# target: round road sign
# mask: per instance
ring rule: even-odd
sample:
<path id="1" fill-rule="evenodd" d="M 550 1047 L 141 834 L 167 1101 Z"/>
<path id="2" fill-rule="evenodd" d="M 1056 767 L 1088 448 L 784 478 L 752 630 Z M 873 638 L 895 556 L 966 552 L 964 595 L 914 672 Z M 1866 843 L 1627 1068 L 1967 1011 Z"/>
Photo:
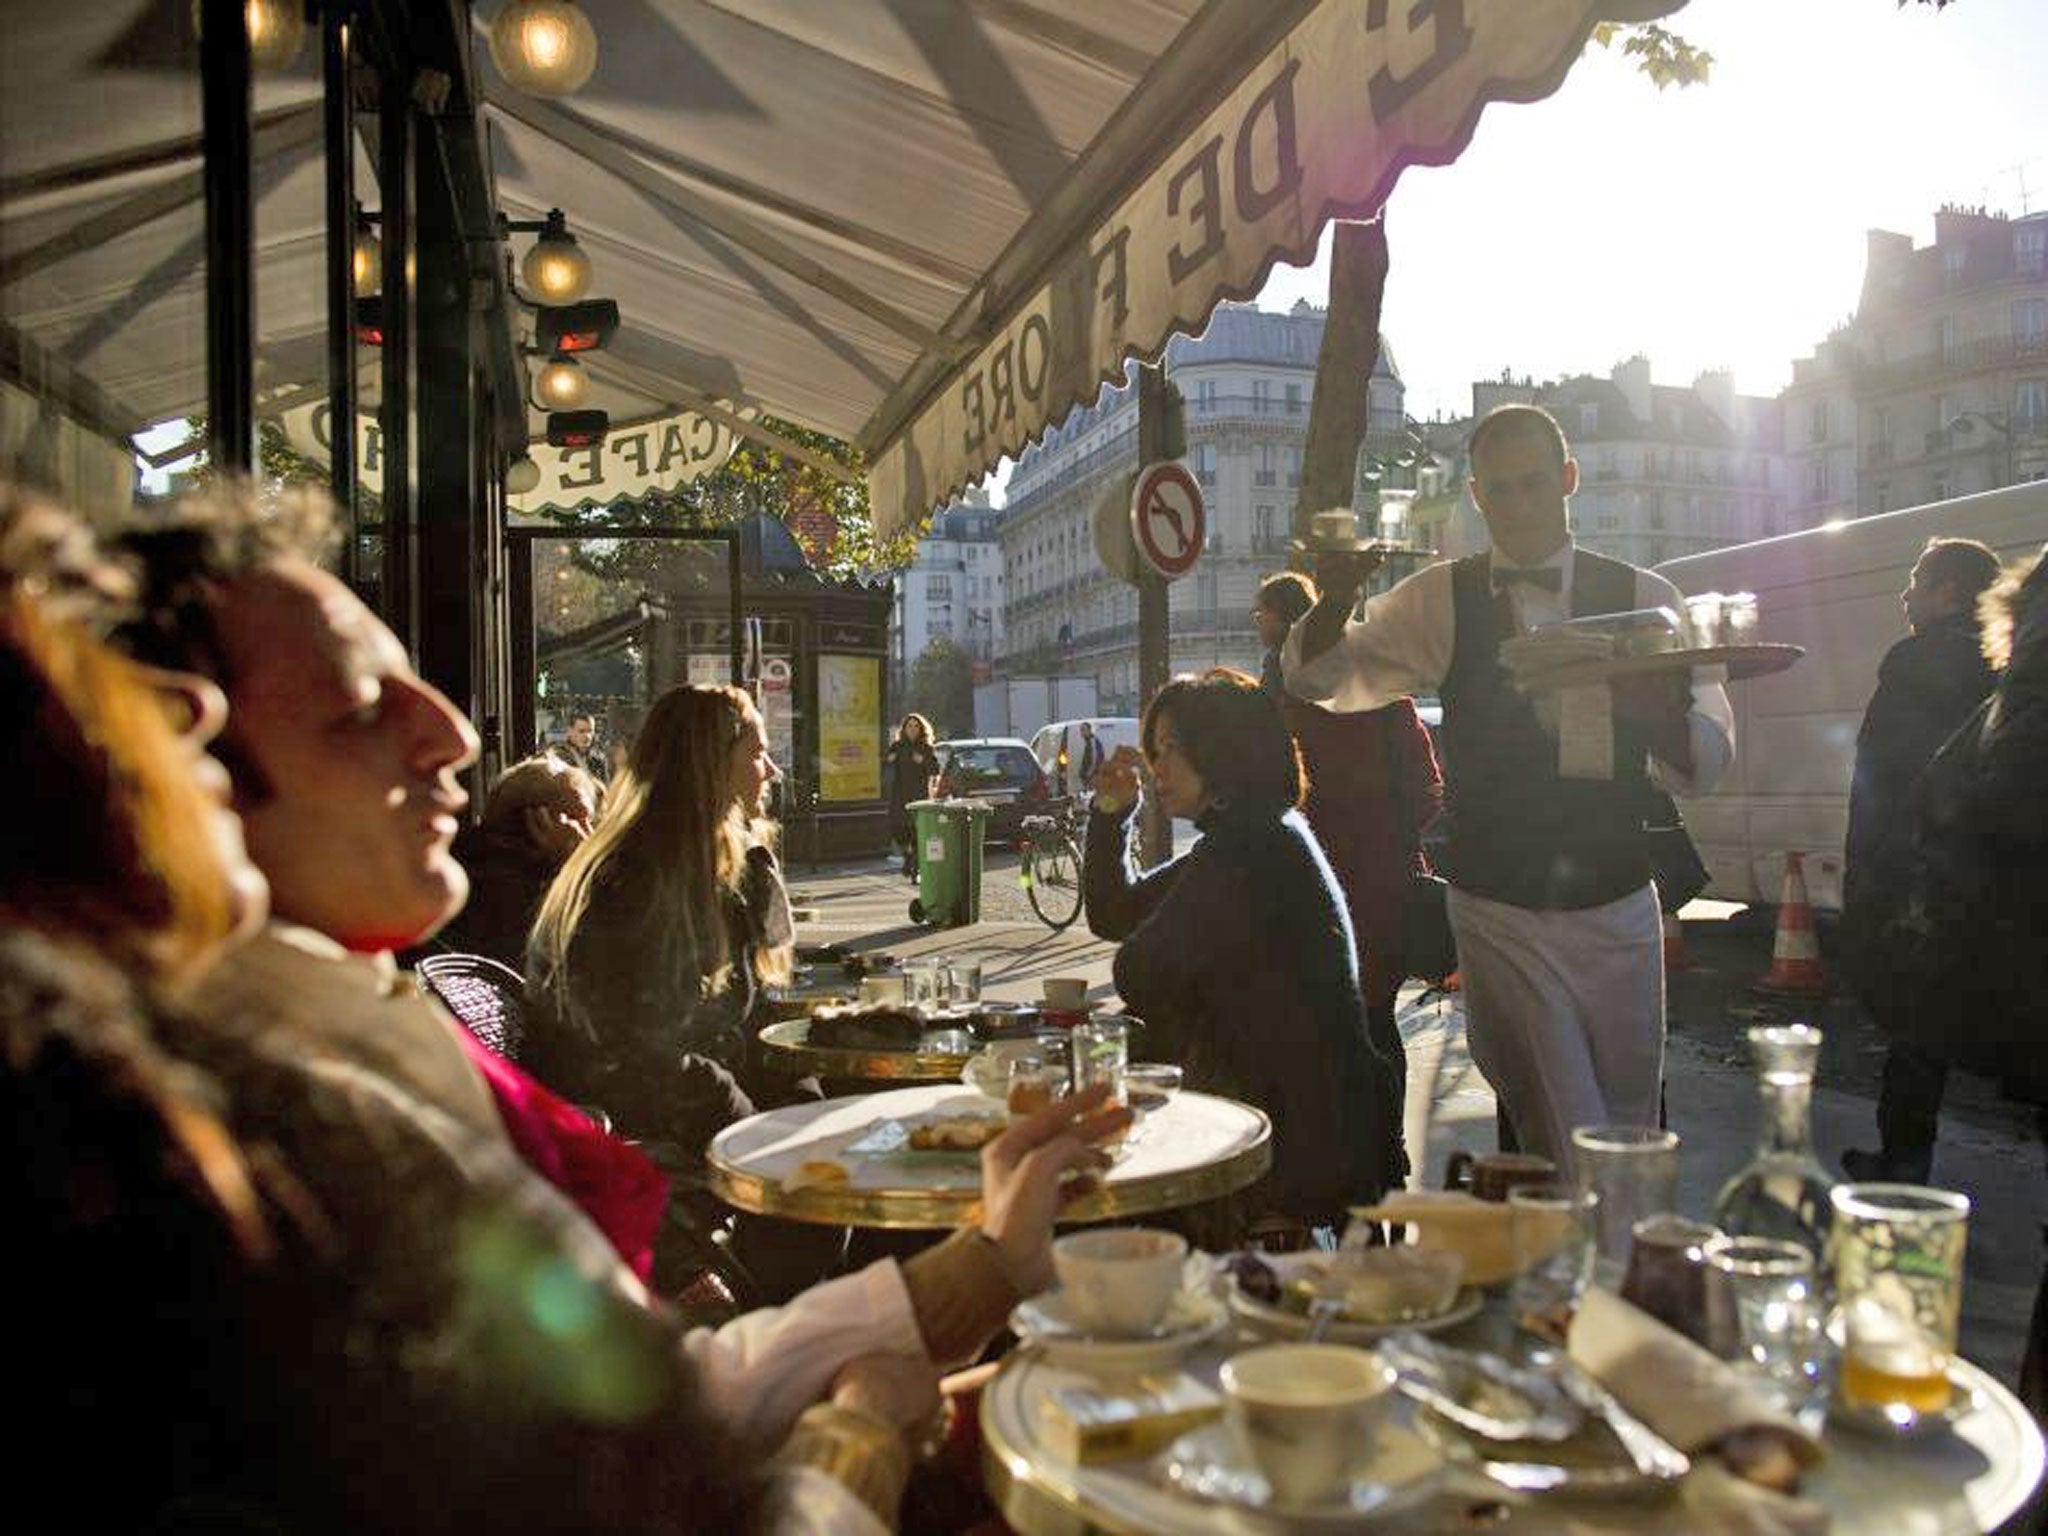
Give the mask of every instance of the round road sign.
<path id="1" fill-rule="evenodd" d="M 1177 462 L 1164 462 L 1146 466 L 1139 475 L 1131 503 L 1131 531 L 1140 557 L 1164 578 L 1170 581 L 1184 575 L 1195 566 L 1205 542 L 1205 509 L 1199 487 L 1191 474 Z"/>

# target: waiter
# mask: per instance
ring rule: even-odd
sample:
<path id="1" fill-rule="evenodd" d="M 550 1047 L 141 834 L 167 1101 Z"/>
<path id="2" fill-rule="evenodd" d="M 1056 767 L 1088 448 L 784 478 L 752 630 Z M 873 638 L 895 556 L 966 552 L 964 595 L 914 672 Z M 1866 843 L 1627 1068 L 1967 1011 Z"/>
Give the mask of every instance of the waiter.
<path id="1" fill-rule="evenodd" d="M 1448 841 L 1438 869 L 1450 880 L 1448 912 L 1459 953 L 1472 1055 L 1495 1089 L 1521 1146 L 1569 1168 L 1573 1126 L 1657 1123 L 1665 1030 L 1661 922 L 1643 831 L 1643 804 L 1652 780 L 1679 794 L 1709 789 L 1733 760 L 1733 722 L 1723 688 L 1707 674 L 1649 676 L 1528 698 L 1513 687 L 1497 656 L 1501 642 L 1545 623 L 1681 603 L 1666 579 L 1574 545 L 1566 508 L 1579 474 L 1556 419 L 1533 405 L 1505 405 L 1487 414 L 1470 437 L 1471 491 L 1489 529 L 1490 551 L 1428 566 L 1368 603 L 1362 620 L 1348 621 L 1359 590 L 1384 557 L 1376 550 L 1320 556 L 1316 573 L 1323 597 L 1288 637 L 1282 658 L 1289 692 L 1345 712 L 1379 708 L 1404 695 L 1436 692 L 1442 699 Z"/>

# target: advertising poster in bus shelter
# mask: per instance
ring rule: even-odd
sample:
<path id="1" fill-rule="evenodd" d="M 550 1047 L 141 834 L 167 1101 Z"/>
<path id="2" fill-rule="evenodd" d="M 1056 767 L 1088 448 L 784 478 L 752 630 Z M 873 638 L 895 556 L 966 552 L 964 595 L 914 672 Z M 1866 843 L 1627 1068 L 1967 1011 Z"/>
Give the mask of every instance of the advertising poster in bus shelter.
<path id="1" fill-rule="evenodd" d="M 819 727 L 820 799 L 826 801 L 879 800 L 881 792 L 879 735 L 880 683 L 880 658 L 828 654 L 819 656 Z"/>

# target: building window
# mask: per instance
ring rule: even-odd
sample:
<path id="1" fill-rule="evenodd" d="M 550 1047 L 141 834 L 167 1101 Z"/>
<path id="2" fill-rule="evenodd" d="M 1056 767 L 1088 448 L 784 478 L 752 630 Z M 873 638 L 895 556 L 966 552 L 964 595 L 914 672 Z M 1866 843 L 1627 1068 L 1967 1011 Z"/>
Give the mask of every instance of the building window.
<path id="1" fill-rule="evenodd" d="M 1583 436 L 1590 436 L 1598 433 L 1600 414 L 1598 403 L 1580 403 L 1577 408 L 1577 434 Z"/>
<path id="2" fill-rule="evenodd" d="M 2015 230 L 2015 257 L 2017 273 L 2020 277 L 2040 277 L 2048 274 L 2048 225 L 2035 224 Z"/>
<path id="3" fill-rule="evenodd" d="M 1816 457 L 1810 466 L 1809 487 L 1810 499 L 1815 503 L 1824 502 L 1828 496 L 1828 482 L 1827 463 L 1825 457 Z"/>
<path id="4" fill-rule="evenodd" d="M 1197 393 L 1199 407 L 1205 413 L 1213 413 L 1217 406 L 1217 381 L 1213 379 L 1204 379 L 1198 384 Z"/>
<path id="5" fill-rule="evenodd" d="M 1811 428 L 1810 437 L 1812 442 L 1823 443 L 1829 439 L 1829 416 L 1828 401 L 1822 400 L 1814 403 L 1811 412 Z"/>
<path id="6" fill-rule="evenodd" d="M 1197 444 L 1192 451 L 1196 477 L 1199 483 L 1206 487 L 1213 487 L 1216 480 L 1215 461 L 1216 457 L 1214 444 Z"/>
<path id="7" fill-rule="evenodd" d="M 1286 450 L 1287 484 L 1291 487 L 1299 487 L 1301 483 L 1302 467 L 1302 450 L 1298 447 L 1290 446 Z"/>
<path id="8" fill-rule="evenodd" d="M 1254 530 L 1255 552 L 1268 553 L 1276 546 L 1275 519 L 1275 508 L 1270 505 L 1259 505 L 1254 510 Z"/>
<path id="9" fill-rule="evenodd" d="M 2016 388 L 2013 413 L 2014 425 L 2029 430 L 2038 430 L 2048 423 L 2048 379 L 2021 380 Z"/>
<path id="10" fill-rule="evenodd" d="M 1951 492 L 1950 482 L 1946 477 L 1936 476 L 1930 482 L 1930 501 L 1944 501 L 1950 498 Z"/>
<path id="11" fill-rule="evenodd" d="M 1253 409 L 1256 414 L 1267 414 L 1271 409 L 1271 384 L 1269 380 L 1255 379 L 1253 383 Z"/>
<path id="12" fill-rule="evenodd" d="M 2016 301 L 2012 307 L 2013 334 L 2016 347 L 2024 351 L 2030 351 L 2048 347 L 2048 298 L 2030 298 Z"/>
<path id="13" fill-rule="evenodd" d="M 926 598 L 928 602 L 950 602 L 952 597 L 950 575 L 932 575 L 927 577 L 926 590 Z"/>
<path id="14" fill-rule="evenodd" d="M 1197 574 L 1197 607 L 1202 612 L 1213 617 L 1218 607 L 1218 578 L 1214 571 L 1204 570 Z"/>
<path id="15" fill-rule="evenodd" d="M 1285 386 L 1285 399 L 1286 413 L 1292 416 L 1301 414 L 1303 406 L 1303 393 L 1301 384 L 1289 382 Z"/>
<path id="16" fill-rule="evenodd" d="M 1879 514 L 1891 510 L 1891 488 L 1888 482 L 1880 482 L 1876 489 L 1876 505 L 1875 509 Z"/>
<path id="17" fill-rule="evenodd" d="M 1885 406 L 1874 407 L 1872 419 L 1872 439 L 1870 455 L 1874 462 L 1888 462 L 1892 455 L 1892 424 L 1889 408 Z"/>
<path id="18" fill-rule="evenodd" d="M 1259 486 L 1274 486 L 1277 482 L 1276 455 L 1275 445 L 1270 444 L 1262 444 L 1258 446 L 1257 463 L 1254 475 L 1254 483 Z"/>
<path id="19" fill-rule="evenodd" d="M 1934 326 L 1934 351 L 1941 362 L 1946 364 L 1954 362 L 1956 349 L 1955 323 L 1952 316 L 1943 316 L 1936 319 Z"/>
<path id="20" fill-rule="evenodd" d="M 1961 277 L 1967 265 L 1967 246 L 1958 244 L 1945 248 L 1943 254 L 1945 275 L 1951 280 Z"/>

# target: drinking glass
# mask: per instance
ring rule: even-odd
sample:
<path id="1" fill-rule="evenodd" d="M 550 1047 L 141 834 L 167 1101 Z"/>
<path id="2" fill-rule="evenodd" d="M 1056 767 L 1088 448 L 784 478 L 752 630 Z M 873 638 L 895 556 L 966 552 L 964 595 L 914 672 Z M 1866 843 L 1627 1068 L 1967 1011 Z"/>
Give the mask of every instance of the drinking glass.
<path id="1" fill-rule="evenodd" d="M 1044 1052 L 1017 1052 L 1005 1060 L 1005 1100 L 1008 1111 L 1014 1116 L 1028 1115 L 1048 1106 L 1066 1090 L 1069 1076 L 1066 1065 Z"/>
<path id="2" fill-rule="evenodd" d="M 1684 597 L 1685 615 L 1692 645 L 1696 647 L 1712 647 L 1721 643 L 1724 606 L 1725 598 L 1719 592 L 1708 592 Z"/>
<path id="3" fill-rule="evenodd" d="M 1711 1331 L 1707 1245 L 1722 1235 L 1717 1227 L 1672 1214 L 1652 1216 L 1634 1224 L 1632 1252 L 1620 1292 L 1622 1298 L 1698 1343 L 1707 1344 Z"/>
<path id="4" fill-rule="evenodd" d="M 1077 1094 L 1102 1081 L 1112 1085 L 1111 1103 L 1127 1103 L 1128 1030 L 1125 1021 L 1119 1016 L 1107 1014 L 1090 1014 L 1086 1020 L 1073 1026 L 1069 1033 L 1073 1091 Z"/>
<path id="5" fill-rule="evenodd" d="M 1675 1208 L 1680 1138 L 1675 1132 L 1644 1126 L 1577 1127 L 1571 1133 L 1578 1184 L 1599 1194 L 1598 1261 L 1604 1283 L 1617 1286 L 1629 1259 L 1636 1224 L 1649 1217 L 1670 1212 Z"/>
<path id="6" fill-rule="evenodd" d="M 1738 592 L 1725 598 L 1722 620 L 1724 642 L 1731 645 L 1748 645 L 1756 642 L 1759 624 L 1759 607 L 1757 595 L 1749 592 Z"/>
<path id="7" fill-rule="evenodd" d="M 1710 1240 L 1704 1249 L 1715 1280 L 1713 1302 L 1722 1325 L 1715 1330 L 1737 1368 L 1806 1429 L 1817 1434 L 1825 1419 L 1832 1350 L 1826 1333 L 1826 1309 L 1820 1297 L 1814 1257 L 1802 1244 L 1783 1239 L 1725 1235 Z"/>
<path id="8" fill-rule="evenodd" d="M 980 1003 L 982 991 L 983 961 L 977 956 L 951 959 L 946 965 L 946 982 L 950 1000 L 954 1005 Z"/>
<path id="9" fill-rule="evenodd" d="M 944 962 L 933 958 L 907 960 L 903 967 L 906 1002 L 913 1006 L 928 1008 L 943 1007 L 947 1001 L 947 977 Z"/>
<path id="10" fill-rule="evenodd" d="M 1956 1347 L 1970 1200 L 1962 1194 L 1910 1185 L 1873 1183 L 1837 1185 L 1830 1195 L 1834 1216 L 1828 1247 L 1843 1326 L 1840 1392 L 1849 1403 L 1908 1421 L 1918 1414 L 1942 1411 L 1950 1402 L 1949 1359 Z"/>
<path id="11" fill-rule="evenodd" d="M 1507 1193 L 1511 1244 L 1516 1271 L 1511 1293 L 1515 1319 L 1552 1340 L 1560 1338 L 1593 1274 L 1595 1252 L 1594 1233 L 1601 1197 L 1593 1190 L 1560 1183 L 1518 1186 Z"/>

